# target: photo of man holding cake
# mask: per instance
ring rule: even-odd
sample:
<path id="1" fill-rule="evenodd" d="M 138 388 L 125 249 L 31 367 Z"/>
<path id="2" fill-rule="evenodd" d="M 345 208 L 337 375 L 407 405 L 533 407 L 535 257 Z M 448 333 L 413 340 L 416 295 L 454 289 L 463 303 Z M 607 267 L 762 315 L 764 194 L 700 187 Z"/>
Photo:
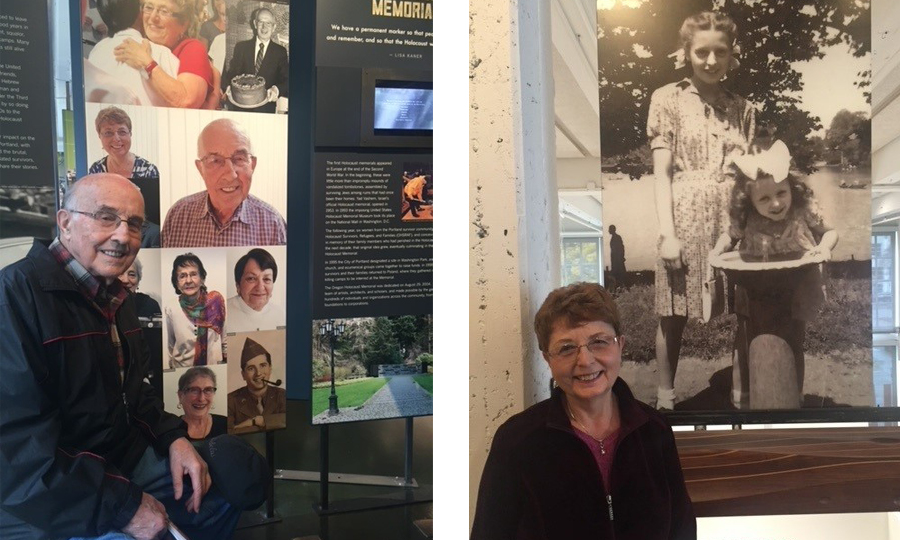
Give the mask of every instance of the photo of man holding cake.
<path id="1" fill-rule="evenodd" d="M 235 43 L 232 57 L 227 61 L 222 83 L 222 89 L 225 94 L 226 107 L 230 109 L 251 112 L 276 112 L 276 102 L 279 112 L 286 112 L 287 108 L 289 69 L 288 49 L 273 39 L 278 28 L 276 16 L 272 9 L 263 7 L 253 10 L 250 16 L 250 24 L 253 34 L 253 38 Z"/>

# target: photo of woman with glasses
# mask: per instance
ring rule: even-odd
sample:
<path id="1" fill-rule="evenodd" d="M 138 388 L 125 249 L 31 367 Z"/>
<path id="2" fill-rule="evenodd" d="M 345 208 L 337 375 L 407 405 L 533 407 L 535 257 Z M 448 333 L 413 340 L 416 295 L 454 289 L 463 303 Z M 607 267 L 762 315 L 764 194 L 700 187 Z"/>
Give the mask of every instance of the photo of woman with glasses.
<path id="1" fill-rule="evenodd" d="M 227 420 L 226 416 L 210 413 L 213 408 L 217 389 L 216 374 L 210 367 L 198 366 L 187 369 L 178 379 L 178 408 L 183 410 L 182 418 L 188 426 L 188 440 L 195 441 L 212 438 L 227 433 Z"/>
<path id="2" fill-rule="evenodd" d="M 223 342 L 223 331 L 226 310 L 224 297 L 216 290 L 208 291 L 206 284 L 207 272 L 200 258 L 191 252 L 176 256 L 172 265 L 171 282 L 178 296 L 178 305 L 165 307 L 165 322 L 167 330 L 167 343 L 170 369 L 217 364 L 225 361 Z"/>
<path id="3" fill-rule="evenodd" d="M 146 121 L 146 116 L 139 112 L 144 108 L 129 106 L 111 106 L 100 109 L 98 105 L 89 104 L 86 111 L 89 116 L 96 110 L 95 125 L 98 135 L 99 145 L 90 140 L 88 144 L 88 156 L 93 157 L 105 153 L 106 155 L 95 161 L 89 168 L 90 174 L 107 172 L 117 174 L 129 179 L 140 189 L 145 203 L 145 221 L 142 233 L 141 248 L 160 247 L 159 185 L 160 173 L 156 164 L 132 151 L 135 137 L 133 128 L 134 123 L 129 112 Z M 156 155 L 153 137 L 156 131 L 151 127 L 140 132 L 137 146 L 152 155 Z"/>
<path id="4" fill-rule="evenodd" d="M 99 111 L 95 121 L 95 126 L 103 149 L 107 155 L 93 163 L 89 169 L 89 174 L 108 172 L 118 174 L 129 179 L 159 179 L 159 169 L 151 162 L 131 152 L 132 138 L 132 122 L 127 112 L 117 106 L 110 106 Z"/>
<path id="5" fill-rule="evenodd" d="M 115 59 L 145 74 L 152 89 L 168 107 L 218 109 L 221 95 L 219 89 L 220 73 L 212 65 L 207 54 L 206 46 L 198 38 L 202 12 L 200 3 L 195 0 L 148 0 L 141 3 L 141 18 L 146 39 L 140 42 L 128 38 L 114 49 Z M 151 43 L 167 47 L 179 60 L 178 74 L 173 77 L 158 67 L 151 54 Z"/>

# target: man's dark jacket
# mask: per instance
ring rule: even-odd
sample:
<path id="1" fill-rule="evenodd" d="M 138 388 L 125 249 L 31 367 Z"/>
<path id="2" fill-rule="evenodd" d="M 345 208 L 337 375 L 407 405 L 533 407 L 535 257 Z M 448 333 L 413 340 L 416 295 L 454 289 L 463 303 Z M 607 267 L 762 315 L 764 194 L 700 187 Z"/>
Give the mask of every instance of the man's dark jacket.
<path id="1" fill-rule="evenodd" d="M 167 412 L 145 379 L 149 354 L 130 295 L 117 311 L 116 319 L 127 365 L 122 383 L 106 317 L 79 290 L 70 274 L 57 262 L 44 243 L 36 241 L 26 258 L 0 271 L 0 468 L 0 537 L 37 539 L 95 535 L 123 528 L 136 513 L 143 491 L 127 480 L 149 443 L 164 457 L 172 441 L 187 434 L 183 420 Z"/>
<path id="2" fill-rule="evenodd" d="M 635 399 L 624 381 L 618 379 L 612 388 L 619 402 L 621 429 L 610 474 L 612 516 L 599 469 L 589 447 L 573 432 L 563 405 L 563 393 L 557 388 L 551 397 L 510 418 L 497 431 L 482 475 L 471 538 L 475 540 L 547 540 L 551 539 L 680 540 L 696 539 L 696 521 L 684 481 L 671 428 L 659 413 Z"/>
<path id="3" fill-rule="evenodd" d="M 255 73 L 255 59 L 257 53 L 254 49 L 256 42 L 256 38 L 239 42 L 235 44 L 232 58 L 228 63 L 222 78 L 222 87 L 223 91 L 230 85 L 233 77 L 243 74 L 255 74 L 265 79 L 267 89 L 273 86 L 278 86 L 279 96 L 287 98 L 289 89 L 289 61 L 287 49 L 273 40 L 269 41 L 259 72 Z M 269 103 L 251 111 L 268 112 L 275 112 L 275 103 Z"/>

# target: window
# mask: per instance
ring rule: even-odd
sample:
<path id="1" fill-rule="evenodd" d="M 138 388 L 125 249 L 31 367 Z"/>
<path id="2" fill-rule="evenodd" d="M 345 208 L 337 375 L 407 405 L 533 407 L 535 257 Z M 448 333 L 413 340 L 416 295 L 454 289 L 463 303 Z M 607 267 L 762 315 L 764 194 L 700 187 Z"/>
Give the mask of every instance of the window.
<path id="1" fill-rule="evenodd" d="M 898 371 L 897 347 L 893 345 L 874 345 L 873 350 L 873 378 L 875 402 L 875 406 L 882 407 L 898 407 L 898 383 L 897 379 Z"/>
<path id="2" fill-rule="evenodd" d="M 601 265 L 599 237 L 563 237 L 561 251 L 561 279 L 562 285 L 567 285 L 575 282 L 584 281 L 601 283 Z"/>
<path id="3" fill-rule="evenodd" d="M 896 263 L 897 245 L 897 231 L 883 231 L 873 230 L 872 237 L 872 321 L 874 332 L 895 332 L 897 325 L 897 306 L 896 281 L 897 267 Z"/>

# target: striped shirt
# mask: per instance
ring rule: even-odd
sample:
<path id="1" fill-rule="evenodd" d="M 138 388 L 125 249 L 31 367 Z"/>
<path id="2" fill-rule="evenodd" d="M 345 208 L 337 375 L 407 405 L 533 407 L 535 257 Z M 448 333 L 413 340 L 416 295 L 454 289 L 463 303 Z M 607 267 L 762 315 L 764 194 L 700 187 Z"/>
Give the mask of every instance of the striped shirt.
<path id="1" fill-rule="evenodd" d="M 127 297 L 127 291 L 118 279 L 114 279 L 109 285 L 105 284 L 81 265 L 61 242 L 57 237 L 49 247 L 49 251 L 73 278 L 80 292 L 103 314 L 110 326 L 110 337 L 116 350 L 118 365 L 122 377 L 124 369 L 124 354 L 120 338 L 117 329 L 115 316 L 118 309 Z"/>
<path id="2" fill-rule="evenodd" d="M 139 179 L 160 179 L 158 168 L 153 164 L 140 156 L 135 156 L 134 163 L 130 179 L 138 178 Z M 108 163 L 107 165 L 108 156 L 105 156 L 90 166 L 89 174 L 101 173 L 108 172 Z"/>
<path id="3" fill-rule="evenodd" d="M 203 191 L 183 198 L 173 205 L 166 216 L 162 231 L 162 247 L 212 247 L 282 245 L 286 245 L 286 221 L 273 207 L 252 195 L 243 201 L 229 221 L 223 224 L 219 222 L 212 210 L 207 192 Z"/>

